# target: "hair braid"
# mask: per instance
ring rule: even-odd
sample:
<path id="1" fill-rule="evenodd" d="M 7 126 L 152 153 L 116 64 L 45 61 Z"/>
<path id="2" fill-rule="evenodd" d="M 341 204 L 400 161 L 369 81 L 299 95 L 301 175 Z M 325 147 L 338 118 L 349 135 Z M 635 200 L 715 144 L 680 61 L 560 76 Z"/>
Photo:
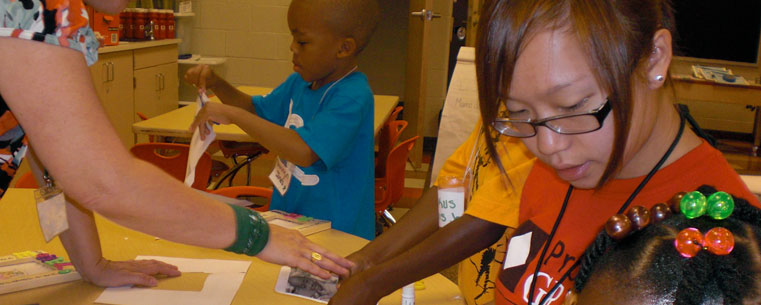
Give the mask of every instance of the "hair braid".
<path id="1" fill-rule="evenodd" d="M 698 305 L 703 304 L 703 300 L 706 292 L 702 290 L 706 285 L 711 273 L 708 267 L 707 258 L 708 254 L 701 250 L 695 257 L 685 259 L 686 261 L 683 265 L 682 280 L 678 283 L 675 295 L 675 305 Z"/>
<path id="2" fill-rule="evenodd" d="M 576 291 L 581 291 L 592 273 L 597 262 L 616 241 L 611 238 L 604 232 L 599 233 L 592 244 L 586 249 L 582 257 L 582 261 L 580 265 L 578 273 L 575 279 L 575 287 Z"/>

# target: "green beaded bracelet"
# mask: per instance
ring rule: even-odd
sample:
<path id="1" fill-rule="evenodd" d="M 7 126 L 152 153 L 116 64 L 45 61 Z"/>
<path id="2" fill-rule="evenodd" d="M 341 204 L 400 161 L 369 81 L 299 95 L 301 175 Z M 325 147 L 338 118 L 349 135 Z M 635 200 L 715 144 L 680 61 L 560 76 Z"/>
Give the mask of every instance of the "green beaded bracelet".
<path id="1" fill-rule="evenodd" d="M 235 242 L 229 247 L 225 249 L 227 251 L 254 256 L 263 250 L 268 243 L 269 235 L 269 226 L 265 219 L 261 217 L 258 213 L 250 209 L 234 205 L 230 205 L 233 209 L 236 216 L 237 236 Z"/>

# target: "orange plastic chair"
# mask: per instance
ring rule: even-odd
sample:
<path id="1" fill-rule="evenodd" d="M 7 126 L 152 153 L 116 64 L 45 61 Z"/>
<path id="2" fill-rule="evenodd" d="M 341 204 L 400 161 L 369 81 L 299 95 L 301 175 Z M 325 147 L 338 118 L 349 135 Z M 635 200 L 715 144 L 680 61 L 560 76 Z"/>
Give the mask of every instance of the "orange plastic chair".
<path id="1" fill-rule="evenodd" d="M 269 210 L 270 201 L 273 191 L 271 188 L 267 188 L 254 186 L 233 186 L 231 187 L 226 187 L 211 191 L 211 193 L 228 197 L 233 198 L 247 200 L 252 202 L 253 206 L 249 207 L 257 211 L 263 212 Z"/>
<path id="2" fill-rule="evenodd" d="M 14 186 L 16 188 L 33 188 L 35 189 L 39 187 L 31 171 L 26 173 L 20 177 L 19 178 Z"/>
<path id="3" fill-rule="evenodd" d="M 155 165 L 180 181 L 184 181 L 189 151 L 189 145 L 185 144 L 166 143 L 157 142 L 153 143 L 143 143 L 137 144 L 130 149 L 131 153 L 137 158 L 148 162 Z M 205 191 L 210 177 L 212 160 L 209 152 L 204 152 L 197 164 L 195 180 L 191 187 Z"/>
<path id="4" fill-rule="evenodd" d="M 395 204 L 401 199 L 404 189 L 405 169 L 408 155 L 419 136 L 416 136 L 404 141 L 392 149 L 384 165 L 386 176 L 375 179 L 375 208 L 376 214 L 382 216 L 392 223 L 397 223 L 393 216 L 388 212 L 388 208 Z"/>
<path id="5" fill-rule="evenodd" d="M 375 177 L 385 177 L 385 167 L 382 165 L 385 164 L 391 149 L 394 148 L 399 137 L 408 124 L 408 122 L 403 120 L 395 120 L 387 123 L 380 132 L 378 142 L 379 149 L 375 159 Z"/>

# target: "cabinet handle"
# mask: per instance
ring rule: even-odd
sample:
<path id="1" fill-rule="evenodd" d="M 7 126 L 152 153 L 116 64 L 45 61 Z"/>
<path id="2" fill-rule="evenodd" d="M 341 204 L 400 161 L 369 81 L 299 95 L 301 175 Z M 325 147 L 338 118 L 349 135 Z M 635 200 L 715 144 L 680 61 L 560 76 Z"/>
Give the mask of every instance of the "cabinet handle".
<path id="1" fill-rule="evenodd" d="M 165 88 L 165 75 L 162 73 L 160 73 L 161 79 L 161 90 L 163 91 Z"/>
<path id="2" fill-rule="evenodd" d="M 114 81 L 115 77 L 114 76 L 115 71 L 114 73 L 114 69 L 115 70 L 113 62 L 109 62 L 110 69 L 109 70 L 109 81 Z"/>
<path id="3" fill-rule="evenodd" d="M 108 78 L 108 63 L 102 63 L 103 70 L 103 75 L 102 80 L 103 78 L 103 83 L 107 83 L 109 81 Z"/>
<path id="4" fill-rule="evenodd" d="M 156 73 L 158 74 L 155 74 L 156 84 L 156 91 L 160 91 L 161 89 L 161 83 L 160 74 Z"/>

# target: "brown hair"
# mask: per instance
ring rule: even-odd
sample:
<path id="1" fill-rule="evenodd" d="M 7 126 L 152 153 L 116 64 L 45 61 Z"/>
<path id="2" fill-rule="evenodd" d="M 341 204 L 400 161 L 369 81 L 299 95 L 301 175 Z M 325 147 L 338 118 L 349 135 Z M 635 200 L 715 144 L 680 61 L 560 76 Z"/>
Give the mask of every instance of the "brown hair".
<path id="1" fill-rule="evenodd" d="M 498 135 L 491 125 L 497 116 L 502 98 L 508 96 L 514 68 L 523 48 L 531 39 L 532 35 L 544 30 L 565 29 L 574 34 L 589 57 L 593 74 L 611 102 L 615 124 L 613 149 L 607 166 L 597 186 L 602 186 L 620 167 L 631 122 L 632 100 L 632 85 L 634 74 L 642 61 L 647 59 L 652 49 L 652 37 L 660 27 L 675 32 L 673 14 L 668 0 L 486 0 L 479 23 L 476 51 L 476 67 L 482 120 L 487 137 Z M 492 140 L 486 139 L 488 152 L 496 157 L 496 149 Z M 499 158 L 494 158 L 499 168 L 504 172 L 504 168 Z"/>

